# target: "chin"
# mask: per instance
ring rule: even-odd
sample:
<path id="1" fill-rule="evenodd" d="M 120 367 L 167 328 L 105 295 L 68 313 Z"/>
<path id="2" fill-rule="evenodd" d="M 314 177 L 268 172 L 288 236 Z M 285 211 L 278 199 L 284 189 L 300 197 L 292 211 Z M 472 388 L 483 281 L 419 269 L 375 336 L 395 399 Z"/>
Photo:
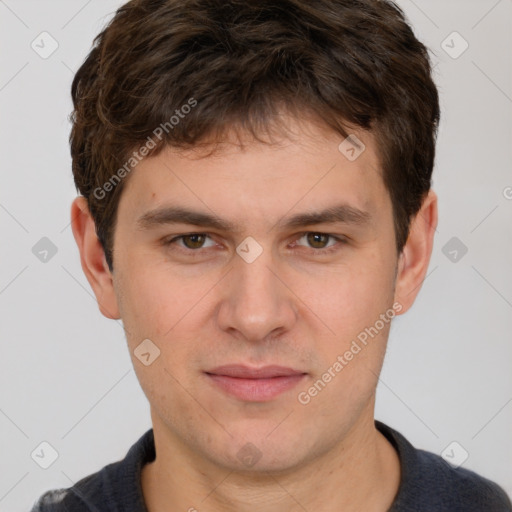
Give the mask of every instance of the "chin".
<path id="1" fill-rule="evenodd" d="M 276 427 L 275 423 L 271 428 L 257 434 L 254 430 L 248 430 L 245 435 L 235 435 L 219 445 L 217 450 L 213 450 L 210 443 L 207 456 L 216 464 L 224 466 L 227 470 L 256 475 L 271 472 L 275 473 L 286 472 L 302 465 L 311 455 L 304 443 L 300 443 L 298 432 L 294 436 L 290 431 L 283 430 L 280 435 L 275 432 L 268 435 Z"/>

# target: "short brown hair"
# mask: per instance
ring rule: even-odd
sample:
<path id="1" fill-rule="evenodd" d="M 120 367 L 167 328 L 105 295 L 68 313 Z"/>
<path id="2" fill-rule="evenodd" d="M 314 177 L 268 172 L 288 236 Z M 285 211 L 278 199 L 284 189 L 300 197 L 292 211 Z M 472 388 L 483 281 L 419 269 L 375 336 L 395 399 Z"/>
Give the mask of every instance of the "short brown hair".
<path id="1" fill-rule="evenodd" d="M 346 138 L 346 123 L 375 133 L 384 183 L 389 192 L 393 207 L 397 249 L 400 253 L 408 237 L 410 223 L 430 188 L 439 118 L 438 91 L 433 81 L 427 48 L 416 39 L 401 9 L 391 1 L 379 0 L 132 0 L 120 8 L 107 26 L 95 39 L 93 47 L 74 79 L 71 90 L 74 106 L 70 139 L 74 179 L 78 191 L 86 198 L 111 272 L 113 268 L 113 238 L 117 208 L 129 168 L 125 165 L 134 149 L 145 143 L 153 155 L 165 146 L 190 147 L 208 138 L 219 140 L 231 129 L 241 129 L 258 137 L 277 117 L 278 110 L 284 108 L 297 115 L 315 117 Z M 183 105 L 192 105 L 176 124 L 170 119 L 185 111 Z M 155 141 L 155 127 L 166 126 L 159 140 Z"/>

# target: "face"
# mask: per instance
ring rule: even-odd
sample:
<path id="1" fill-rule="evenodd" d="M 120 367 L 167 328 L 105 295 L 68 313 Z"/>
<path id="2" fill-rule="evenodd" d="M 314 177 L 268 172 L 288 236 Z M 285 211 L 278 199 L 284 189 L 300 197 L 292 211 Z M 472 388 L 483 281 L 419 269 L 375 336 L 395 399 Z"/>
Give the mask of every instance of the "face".
<path id="1" fill-rule="evenodd" d="M 384 355 L 391 318 L 403 308 L 397 301 L 395 285 L 399 260 L 396 250 L 391 200 L 384 186 L 373 139 L 369 134 L 355 132 L 367 148 L 352 162 L 337 148 L 343 138 L 312 123 L 294 124 L 294 134 L 271 144 L 252 142 L 244 148 L 227 143 L 208 156 L 196 149 L 185 152 L 168 149 L 139 163 L 130 176 L 119 204 L 114 241 L 113 287 L 116 305 L 126 330 L 131 357 L 142 388 L 150 402 L 154 427 L 166 432 L 165 437 L 212 462 L 229 469 L 246 470 L 257 460 L 259 470 L 282 470 L 292 468 L 331 450 L 357 423 L 372 421 L 375 390 Z M 148 353 L 146 366 L 135 354 Z"/>

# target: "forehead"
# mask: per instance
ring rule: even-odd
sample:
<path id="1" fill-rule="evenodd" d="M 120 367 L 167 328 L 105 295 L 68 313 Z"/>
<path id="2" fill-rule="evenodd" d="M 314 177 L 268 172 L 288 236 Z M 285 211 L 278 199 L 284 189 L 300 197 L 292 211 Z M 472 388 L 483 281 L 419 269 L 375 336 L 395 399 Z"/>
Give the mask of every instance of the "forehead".
<path id="1" fill-rule="evenodd" d="M 200 146 L 185 150 L 166 147 L 158 155 L 141 160 L 131 173 L 122 195 L 118 212 L 120 216 L 127 214 L 132 219 L 150 208 L 172 202 L 184 206 L 192 206 L 218 214 L 224 212 L 239 222 L 244 217 L 259 216 L 273 222 L 287 210 L 293 209 L 294 205 L 319 209 L 333 202 L 346 204 L 361 210 L 375 210 L 385 205 L 389 198 L 384 186 L 373 136 L 368 132 L 353 131 L 348 139 L 316 124 L 294 123 L 290 128 L 291 133 L 271 142 L 247 139 L 240 142 L 239 134 L 215 144 Z"/>

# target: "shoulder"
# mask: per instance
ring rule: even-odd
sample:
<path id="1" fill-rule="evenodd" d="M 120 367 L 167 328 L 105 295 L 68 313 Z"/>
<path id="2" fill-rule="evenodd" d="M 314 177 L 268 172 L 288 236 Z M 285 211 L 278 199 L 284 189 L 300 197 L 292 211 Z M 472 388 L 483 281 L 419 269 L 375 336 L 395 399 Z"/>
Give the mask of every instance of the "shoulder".
<path id="1" fill-rule="evenodd" d="M 39 500 L 35 503 L 30 512 L 54 512 L 67 510 L 63 506 L 62 502 L 65 497 L 68 491 L 64 489 L 59 489 L 61 490 L 56 490 L 47 492 L 39 498 Z"/>
<path id="2" fill-rule="evenodd" d="M 376 421 L 376 427 L 396 449 L 399 455 L 402 473 L 399 489 L 394 502 L 389 512 L 421 512 L 425 511 L 432 512 L 442 511 L 459 512 L 512 512 L 512 503 L 503 489 L 496 483 L 470 470 L 460 467 L 453 467 L 440 456 L 434 453 L 414 447 L 402 434 L 380 422 Z"/>
<path id="3" fill-rule="evenodd" d="M 124 459 L 107 465 L 97 472 L 83 478 L 70 488 L 53 490 L 47 492 L 41 496 L 33 506 L 30 512 L 100 512 L 118 510 L 127 510 L 140 511 L 145 510 L 140 482 L 141 470 L 143 465 L 155 459 L 155 452 L 153 430 L 149 429 L 130 449 Z"/>
<path id="4" fill-rule="evenodd" d="M 92 500 L 104 495 L 103 474 L 106 468 L 99 472 L 92 474 L 81 480 L 71 488 L 51 490 L 43 494 L 34 505 L 30 512 L 101 512 Z"/>
<path id="5" fill-rule="evenodd" d="M 454 468 L 438 455 L 424 450 L 417 450 L 420 468 L 423 475 L 418 482 L 426 489 L 433 491 L 437 494 L 436 501 L 448 510 L 463 510 L 469 512 L 475 511 L 498 512 L 512 512 L 512 505 L 505 491 L 496 483 L 470 470 L 460 467 Z"/>

